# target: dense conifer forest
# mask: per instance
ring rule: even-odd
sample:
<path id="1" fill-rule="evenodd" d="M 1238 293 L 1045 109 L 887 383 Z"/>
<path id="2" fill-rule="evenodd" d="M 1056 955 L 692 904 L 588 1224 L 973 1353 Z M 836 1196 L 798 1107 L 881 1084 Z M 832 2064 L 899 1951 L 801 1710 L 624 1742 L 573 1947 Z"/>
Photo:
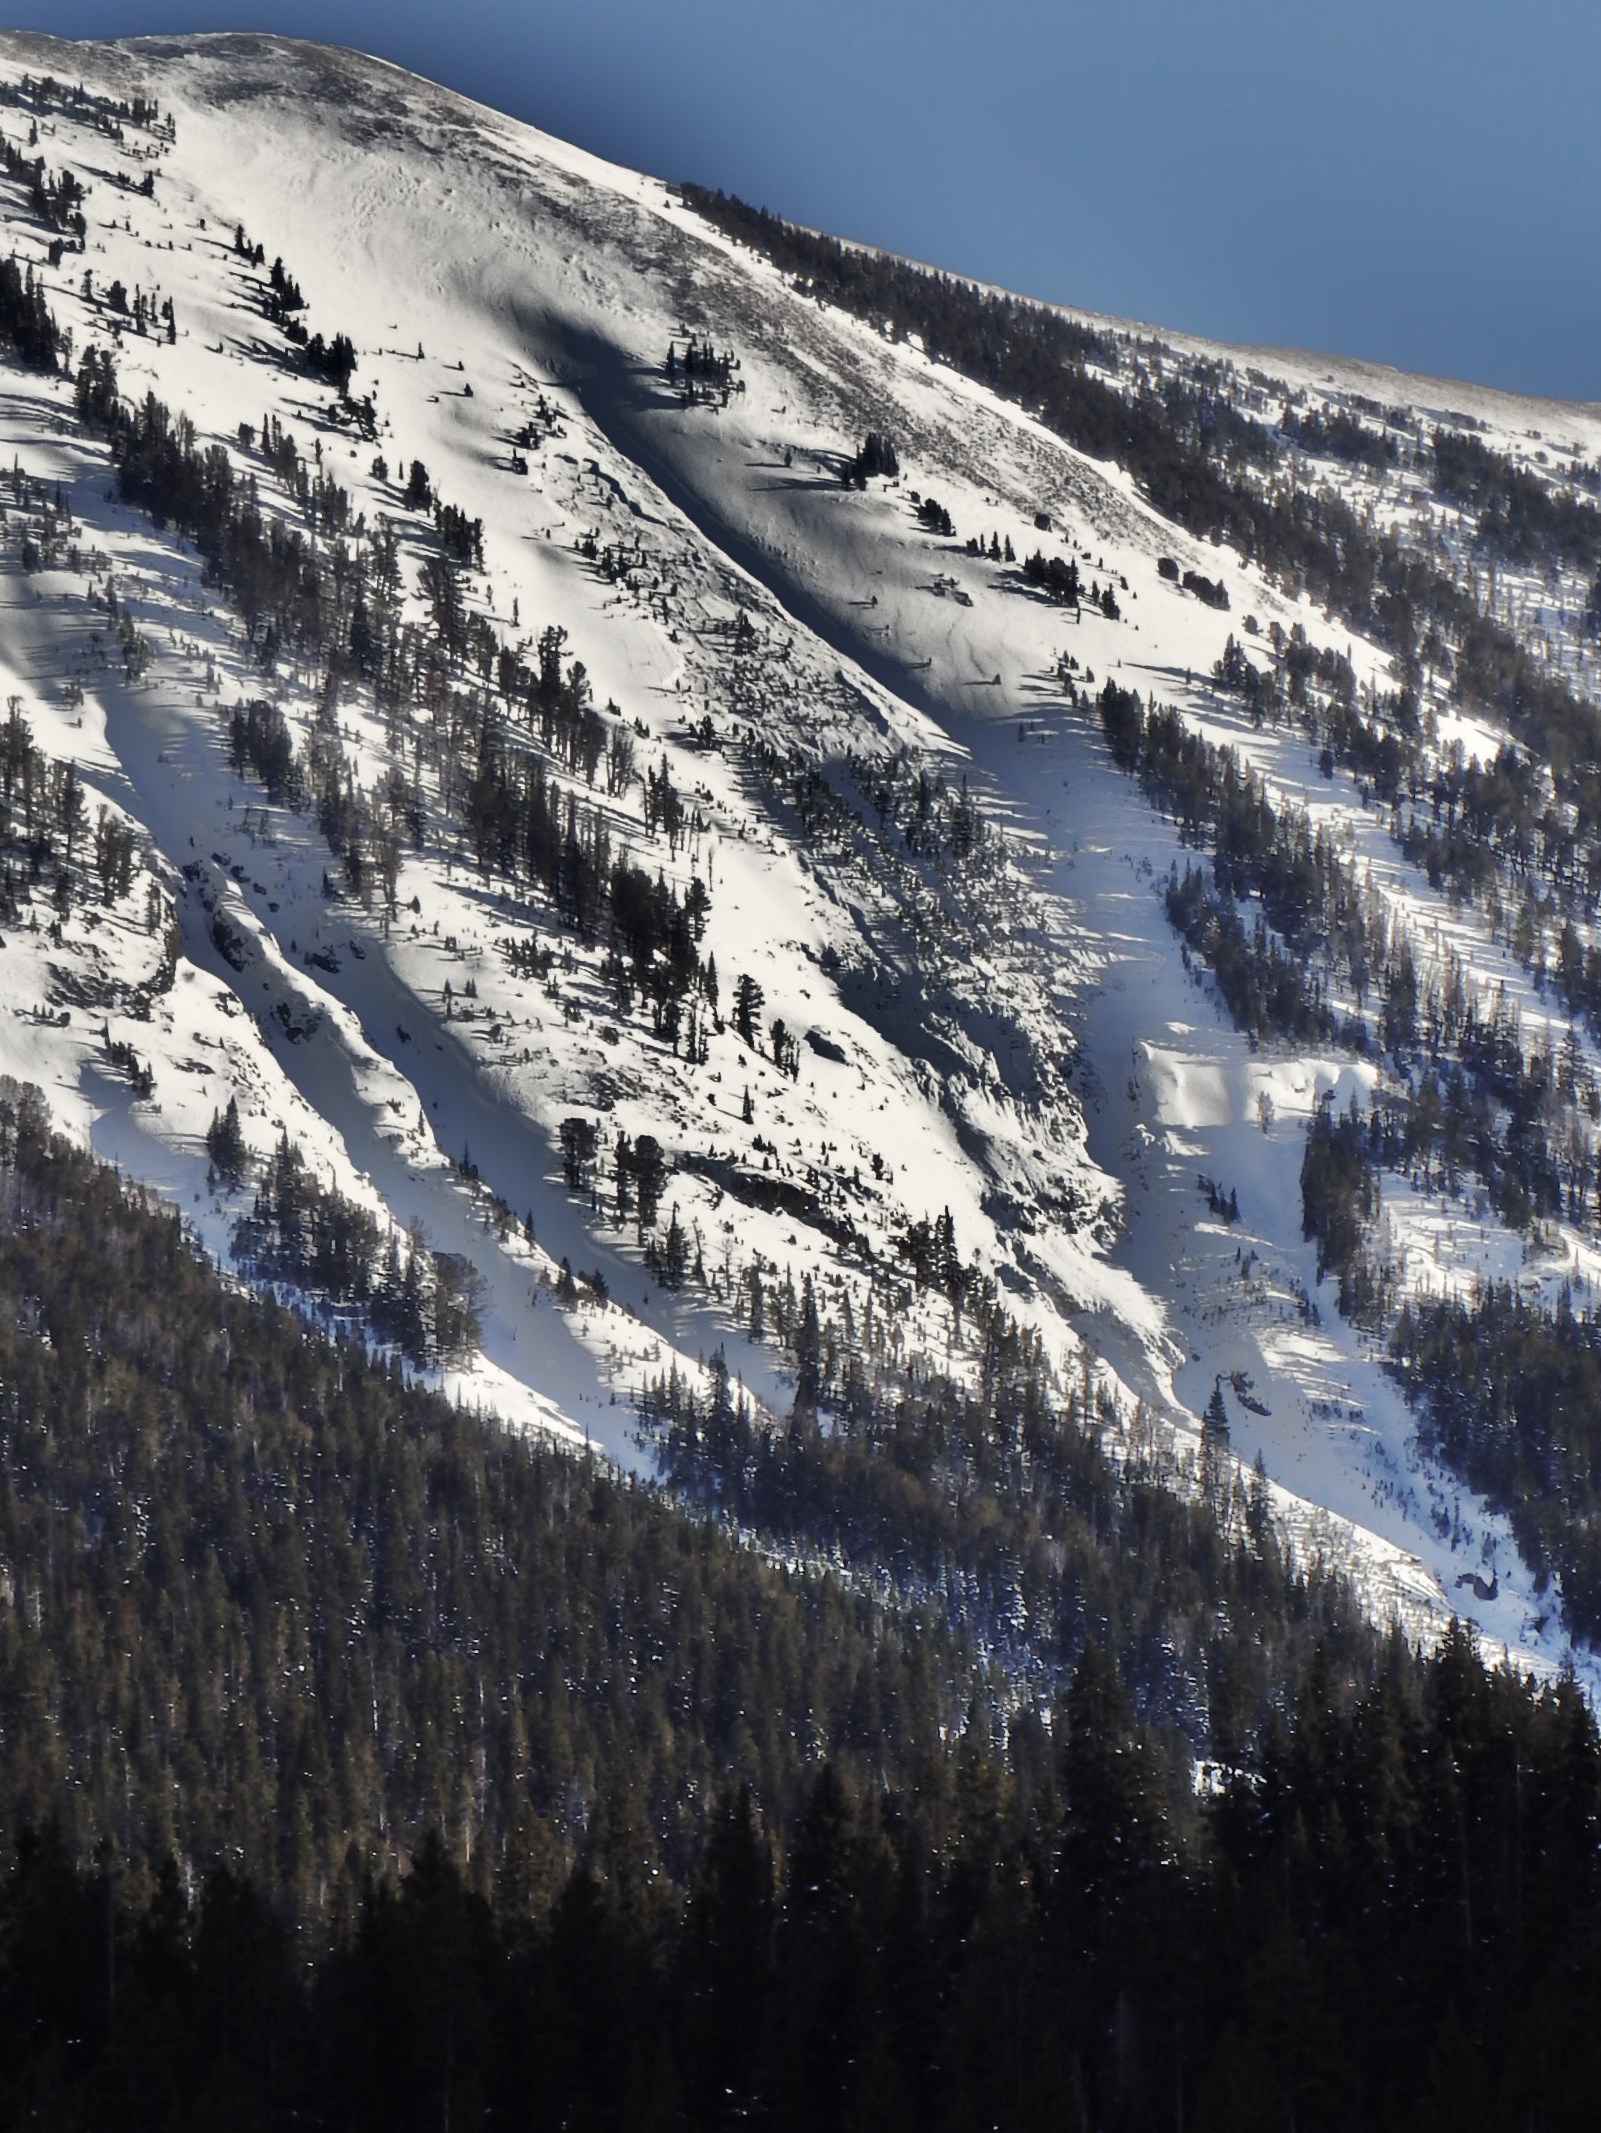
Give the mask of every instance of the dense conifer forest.
<path id="1" fill-rule="evenodd" d="M 464 2123 L 611 2128 L 859 2127 L 1408 2128 L 1441 2133 L 1465 2120 L 1555 2132 L 1593 2122 L 1597 1775 L 1595 1728 L 1573 1689 L 1534 1699 L 1452 1641 L 1426 1670 L 1392 1651 L 1354 1694 L 1317 1659 L 1260 1765 L 1182 1837 L 1163 1819 L 1112 1668 L 1092 1652 L 1066 1698 L 1057 1741 L 1016 1733 L 1004 1747 L 972 1725 L 906 1788 L 851 1784 L 831 1763 L 816 1769 L 789 1824 L 776 1828 L 742 1791 L 719 1795 L 683 1880 L 653 1878 L 613 1824 L 565 1871 L 528 1830 L 481 1887 L 437 1837 L 424 1842 L 401 1883 L 347 1875 L 328 1931 L 308 1947 L 262 1888 L 225 1869 L 190 1889 L 180 1873 L 75 1865 L 51 1830 L 22 1837 L 0 1888 L 0 2118 L 6 2123 L 434 2128 Z"/>
<path id="2" fill-rule="evenodd" d="M 361 1855 L 397 1857 L 433 1823 L 468 1857 L 494 1855 L 523 1805 L 571 1833 L 620 1785 L 647 1853 L 682 1867 L 689 1835 L 718 1783 L 749 1782 L 764 1799 L 793 1805 L 801 1765 L 822 1753 L 910 1771 L 987 1682 L 984 1670 L 934 1610 L 896 1614 L 831 1579 L 768 1569 L 707 1520 L 688 1520 L 608 1472 L 511 1435 L 406 1382 L 396 1367 L 223 1284 L 187 1244 L 179 1221 L 49 1134 L 37 1093 L 11 1085 L 0 1098 L 3 1439 L 0 1821 L 54 1815 L 78 1853 L 106 1841 L 131 1860 L 230 1861 L 315 1912 L 355 1843 Z"/>
<path id="3" fill-rule="evenodd" d="M 725 1395 L 701 1412 L 670 1384 L 651 1405 L 686 1493 L 833 1543 L 834 1571 L 772 1568 L 709 1518 L 452 1407 L 382 1362 L 220 1282 L 170 1214 L 52 1135 L 35 1092 L 0 1091 L 0 1770 L 0 2124 L 433 2126 L 471 2122 L 611 2126 L 1441 2126 L 1477 2114 L 1545 2129 L 1586 2124 L 1593 2090 L 1601 1753 L 1581 1696 L 1488 1672 L 1459 1634 L 1425 1661 L 1287 1575 L 1252 1504 L 1231 1547 L 1204 1533 L 1229 1513 L 1114 1476 L 1088 1432 L 1047 1411 L 1023 1350 L 996 1353 L 992 1402 L 857 1397 L 858 1419 L 836 1440 L 795 1423 L 761 1444 Z M 910 1533 L 905 1489 L 930 1472 L 925 1569 L 947 1549 L 937 1508 L 960 1466 L 1013 1458 L 1052 1529 L 1080 1532 L 1053 1587 L 1064 1639 L 1055 1688 L 1031 1688 L 949 1626 L 941 1603 L 871 1595 L 859 1576 L 885 1487 Z M 1218 1630 L 1206 1666 L 1210 1778 L 1197 1790 L 1187 1736 L 1143 1682 L 1129 1617 L 1135 1576 L 1159 1641 L 1199 1587 Z M 965 1539 L 969 1587 L 986 1578 L 984 1536 Z"/>

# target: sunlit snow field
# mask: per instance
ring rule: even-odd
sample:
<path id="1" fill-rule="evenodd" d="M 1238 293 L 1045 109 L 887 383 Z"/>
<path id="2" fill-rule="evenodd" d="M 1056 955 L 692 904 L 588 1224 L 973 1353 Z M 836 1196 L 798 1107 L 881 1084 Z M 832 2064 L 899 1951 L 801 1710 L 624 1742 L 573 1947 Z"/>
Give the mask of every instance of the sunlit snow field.
<path id="1" fill-rule="evenodd" d="M 747 972 L 792 1032 L 818 1034 L 793 1080 L 723 1027 L 694 1065 L 609 1006 L 596 953 L 573 941 L 547 984 L 514 977 L 497 943 L 558 928 L 463 855 L 441 823 L 403 861 L 395 917 L 326 893 L 319 830 L 228 770 L 225 717 L 244 697 L 269 693 L 302 732 L 317 714 L 309 676 L 260 673 L 192 553 L 113 500 L 106 454 L 77 428 L 69 385 L 8 369 L 0 383 L 0 461 L 65 490 L 79 530 L 79 567 L 25 575 L 9 542 L 0 579 L 0 696 L 18 698 L 39 744 L 136 825 L 142 862 L 182 929 L 177 978 L 141 1018 L 129 1005 L 160 957 L 142 896 L 49 934 L 9 930 L 0 953 L 0 1070 L 41 1083 L 61 1123 L 171 1198 L 223 1260 L 242 1202 L 208 1185 L 205 1129 L 231 1093 L 258 1155 L 285 1130 L 340 1190 L 474 1262 L 487 1284 L 482 1355 L 445 1378 L 464 1397 L 648 1471 L 632 1396 L 671 1364 L 692 1372 L 719 1344 L 753 1396 L 783 1412 L 791 1390 L 733 1301 L 753 1262 L 860 1308 L 905 1225 L 949 1208 L 963 1255 L 996 1272 L 1009 1308 L 1041 1331 L 1065 1385 L 1089 1372 L 1115 1396 L 1123 1430 L 1162 1431 L 1175 1473 L 1194 1463 L 1200 1413 L 1221 1380 L 1239 1459 L 1263 1457 L 1292 1543 L 1350 1568 L 1375 1614 L 1423 1634 L 1461 1611 L 1495 1650 L 1547 1671 L 1569 1656 L 1552 1600 L 1538 1596 L 1501 1520 L 1417 1458 L 1412 1420 L 1372 1341 L 1341 1320 L 1301 1231 L 1300 1156 L 1314 1103 L 1372 1089 L 1374 1064 L 1247 1043 L 1181 950 L 1160 892 L 1191 853 L 1111 762 L 1095 715 L 1066 701 L 1059 660 L 1169 703 L 1345 841 L 1426 960 L 1452 950 L 1486 1002 L 1502 987 L 1531 1036 L 1556 1013 L 1478 915 L 1429 890 L 1345 772 L 1326 778 L 1293 728 L 1261 732 L 1206 678 L 1246 616 L 1348 651 L 1360 683 L 1387 682 L 1377 649 L 1154 516 L 1124 474 L 1078 455 L 1013 406 L 787 286 L 778 272 L 699 222 L 665 189 L 376 63 L 236 38 L 85 53 L 4 37 L 0 75 L 49 70 L 120 96 L 144 88 L 176 119 L 172 145 L 54 120 L 38 150 L 90 184 L 88 250 L 51 269 L 25 220 L 11 230 L 79 349 L 110 331 L 83 273 L 173 299 L 177 341 L 122 333 L 116 361 L 126 397 L 151 389 L 247 464 L 238 429 L 274 415 L 368 514 L 396 517 L 412 600 L 425 542 L 394 478 L 413 457 L 485 532 L 474 602 L 513 641 L 561 624 L 596 693 L 633 723 L 640 771 L 665 760 L 702 823 L 675 853 L 646 831 L 636 791 L 607 800 L 618 845 L 680 886 L 702 877 L 724 995 Z M 897 755 L 969 790 L 996 837 L 980 907 L 860 838 L 812 845 L 739 746 L 747 731 L 814 767 L 867 819 L 863 766 Z M 1594 1294 L 1596 1245 L 1557 1224 L 1537 1251 L 1474 1208 L 1385 1179 L 1384 1234 L 1409 1288 L 1465 1291 L 1482 1275 Z M 603 1134 L 654 1132 L 677 1162 L 663 1205 L 697 1241 L 705 1283 L 664 1295 L 634 1239 L 564 1187 L 557 1130 L 575 1112 Z M 376 446 L 354 437 L 256 312 L 232 238 L 238 222 L 299 279 L 314 326 L 350 333 L 380 420 Z M 1280 389 L 1468 410 L 1509 448 L 1532 428 L 1597 452 L 1596 415 L 1298 357 L 1235 352 Z M 938 494 L 959 530 L 1075 556 L 1085 577 L 1119 585 L 1122 620 L 1055 608 L 1010 569 L 926 534 L 910 491 Z M 740 389 L 725 407 L 681 408 L 660 377 L 668 342 L 696 330 L 737 351 Z M 807 1185 L 828 1223 L 731 1198 L 716 1180 L 731 1155 Z M 907 1310 L 902 1354 L 961 1372 L 972 1363 L 943 1298 Z M 852 494 L 838 471 L 869 428 L 895 436 L 902 480 Z M 357 692 L 336 713 L 364 782 L 390 767 L 383 724 Z M 103 605 L 108 581 L 154 650 L 142 679 L 123 677 Z M 1232 609 L 1221 615 L 1161 578 L 1158 557 L 1227 579 Z M 603 1272 L 610 1299 L 563 1311 L 550 1293 L 560 1263 Z M 105 1066 L 105 1031 L 151 1062 L 155 1094 L 142 1101 Z M 584 533 L 640 554 L 627 584 L 613 584 L 575 548 Z M 1488 753 L 1500 737 L 1441 714 L 1436 745 Z M 515 473 L 512 441 L 543 400 L 555 419 Z M 1552 608 L 1553 655 L 1583 680 L 1583 649 Z M 249 946 L 236 970 L 212 939 L 219 907 Z M 1237 1193 L 1237 1224 L 1210 1215 L 1200 1178 Z M 153 147 L 154 197 L 117 186 Z M 1457 1581 L 1496 1571 L 1493 1602 Z"/>

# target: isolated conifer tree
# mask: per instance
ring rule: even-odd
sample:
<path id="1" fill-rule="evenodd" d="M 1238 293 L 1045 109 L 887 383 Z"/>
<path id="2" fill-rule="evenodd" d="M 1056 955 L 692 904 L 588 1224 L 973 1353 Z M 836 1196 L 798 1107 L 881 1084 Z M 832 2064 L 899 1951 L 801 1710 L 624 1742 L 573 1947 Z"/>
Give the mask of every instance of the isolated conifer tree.
<path id="1" fill-rule="evenodd" d="M 688 1242 L 675 1204 L 672 1210 L 668 1230 L 664 1241 L 661 1258 L 661 1278 L 663 1286 L 673 1291 L 683 1287 L 688 1270 Z"/>
<path id="2" fill-rule="evenodd" d="M 645 1230 L 654 1227 L 667 1175 L 666 1157 L 657 1138 L 649 1134 L 641 1134 L 635 1139 L 632 1155 L 632 1173 L 636 1196 L 637 1232 L 642 1243 Z"/>
<path id="3" fill-rule="evenodd" d="M 757 1022 L 765 997 L 763 990 L 757 982 L 747 974 L 742 974 L 737 981 L 733 1024 L 746 1046 L 753 1051 L 758 1049 Z"/>
<path id="4" fill-rule="evenodd" d="M 1229 1443 L 1230 1425 L 1220 1377 L 1217 1377 L 1203 1414 L 1202 1429 L 1203 1448 L 1214 1451 L 1223 1449 Z"/>
<path id="5" fill-rule="evenodd" d="M 248 1153 L 239 1118 L 236 1098 L 230 1097 L 225 1111 L 214 1111 L 206 1136 L 207 1154 L 218 1178 L 232 1188 L 242 1181 L 248 1162 Z"/>

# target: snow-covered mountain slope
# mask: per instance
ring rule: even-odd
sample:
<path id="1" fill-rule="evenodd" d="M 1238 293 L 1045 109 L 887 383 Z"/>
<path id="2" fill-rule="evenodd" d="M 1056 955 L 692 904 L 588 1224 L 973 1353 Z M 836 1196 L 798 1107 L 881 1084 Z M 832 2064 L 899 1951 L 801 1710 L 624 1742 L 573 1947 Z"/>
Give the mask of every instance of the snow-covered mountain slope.
<path id="1" fill-rule="evenodd" d="M 85 47 L 0 38 L 0 136 L 83 184 L 84 249 L 56 244 L 18 176 L 7 181 L 8 236 L 74 347 L 112 350 L 124 402 L 152 393 L 257 487 L 268 521 L 328 550 L 395 529 L 397 627 L 439 625 L 438 534 L 409 469 L 468 526 L 452 660 L 393 699 L 355 670 L 335 691 L 297 640 L 265 637 L 178 535 L 117 495 L 106 440 L 78 417 L 71 381 L 8 363 L 0 377 L 0 467 L 15 464 L 0 592 L 0 679 L 41 749 L 132 834 L 152 889 L 6 924 L 0 1069 L 42 1083 L 62 1120 L 170 1195 L 223 1255 L 247 1200 L 211 1181 L 205 1132 L 231 1094 L 255 1156 L 286 1132 L 341 1193 L 473 1265 L 484 1285 L 482 1348 L 441 1368 L 465 1394 L 638 1462 L 631 1393 L 721 1346 L 756 1397 L 788 1407 L 788 1367 L 764 1331 L 810 1290 L 827 1338 L 958 1371 L 978 1367 L 959 1285 L 912 1278 L 930 1236 L 1042 1337 L 1064 1385 L 1098 1383 L 1131 1441 L 1159 1432 L 1174 1471 L 1194 1460 L 1203 1410 L 1222 1401 L 1235 1455 L 1263 1459 L 1296 1544 L 1349 1566 L 1376 1611 L 1422 1633 L 1457 1610 L 1527 1663 L 1559 1664 L 1566 1632 L 1500 1517 L 1423 1459 L 1377 1334 L 1342 1319 L 1301 1222 L 1307 1124 L 1325 1093 L 1370 1104 L 1394 1074 L 1372 1050 L 1244 1035 L 1168 918 L 1163 889 L 1199 851 L 1115 759 L 1094 702 L 1109 679 L 1251 765 L 1274 803 L 1325 829 L 1383 923 L 1475 1000 L 1509 1002 L 1592 1075 L 1595 1045 L 1484 904 L 1432 886 L 1364 775 L 1213 677 L 1237 636 L 1260 673 L 1271 643 L 1347 660 L 1356 700 L 1395 688 L 1391 651 L 1156 512 L 1126 468 L 1079 453 L 1021 407 L 800 288 L 674 193 L 372 60 L 279 40 L 223 37 Z M 719 976 L 668 1026 L 605 951 L 470 844 L 459 802 L 483 764 L 423 760 L 464 696 L 518 765 L 554 755 L 513 711 L 495 648 L 534 669 L 552 627 L 603 711 L 594 756 L 555 767 L 613 853 L 705 905 L 695 951 Z M 1464 417 L 1538 477 L 1532 430 L 1594 461 L 1601 417 L 1305 358 L 1129 340 L 1142 379 L 1206 375 L 1239 408 Z M 1504 1274 L 1544 1295 L 1595 1279 L 1594 1227 L 1552 1216 L 1534 1235 L 1457 1193 L 1387 1176 L 1382 1223 L 1403 1293 Z M 315 808 L 274 801 L 229 751 L 234 708 L 268 698 L 304 756 L 329 747 L 392 809 L 394 889 L 341 872 Z M 1416 543 L 1474 575 L 1448 510 L 1406 474 L 1331 461 L 1320 476 L 1359 513 L 1406 517 Z M 1581 689 L 1593 672 L 1578 582 L 1553 592 L 1537 572 L 1488 591 Z M 609 1156 L 618 1134 L 659 1141 L 668 1170 L 654 1222 L 617 1214 Z M 280 257 L 312 331 L 354 343 L 354 373 L 341 393 L 283 333 L 265 263 Z M 1427 750 L 1489 760 L 1503 735 L 1463 714 L 1434 670 L 1424 680 Z M 900 473 L 851 488 L 840 476 L 869 432 L 893 438 Z M 595 1128 L 598 1163 L 577 1191 L 563 1174 L 563 1120 Z M 1021 568 L 1031 551 L 1076 567 L 1083 595 L 1067 607 Z M 734 1005 L 741 977 L 760 991 L 744 1033 Z M 1227 582 L 1227 611 L 1182 583 Z"/>

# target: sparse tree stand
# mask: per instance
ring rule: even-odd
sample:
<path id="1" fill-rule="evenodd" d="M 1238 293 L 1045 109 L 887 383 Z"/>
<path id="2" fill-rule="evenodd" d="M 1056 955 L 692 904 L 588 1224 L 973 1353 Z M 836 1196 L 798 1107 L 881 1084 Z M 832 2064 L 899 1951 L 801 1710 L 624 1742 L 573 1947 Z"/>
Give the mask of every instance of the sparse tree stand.
<path id="1" fill-rule="evenodd" d="M 900 466 L 892 438 L 869 431 L 857 455 L 842 470 L 841 478 L 845 486 L 865 490 L 868 480 L 875 477 L 894 479 L 900 475 Z"/>

